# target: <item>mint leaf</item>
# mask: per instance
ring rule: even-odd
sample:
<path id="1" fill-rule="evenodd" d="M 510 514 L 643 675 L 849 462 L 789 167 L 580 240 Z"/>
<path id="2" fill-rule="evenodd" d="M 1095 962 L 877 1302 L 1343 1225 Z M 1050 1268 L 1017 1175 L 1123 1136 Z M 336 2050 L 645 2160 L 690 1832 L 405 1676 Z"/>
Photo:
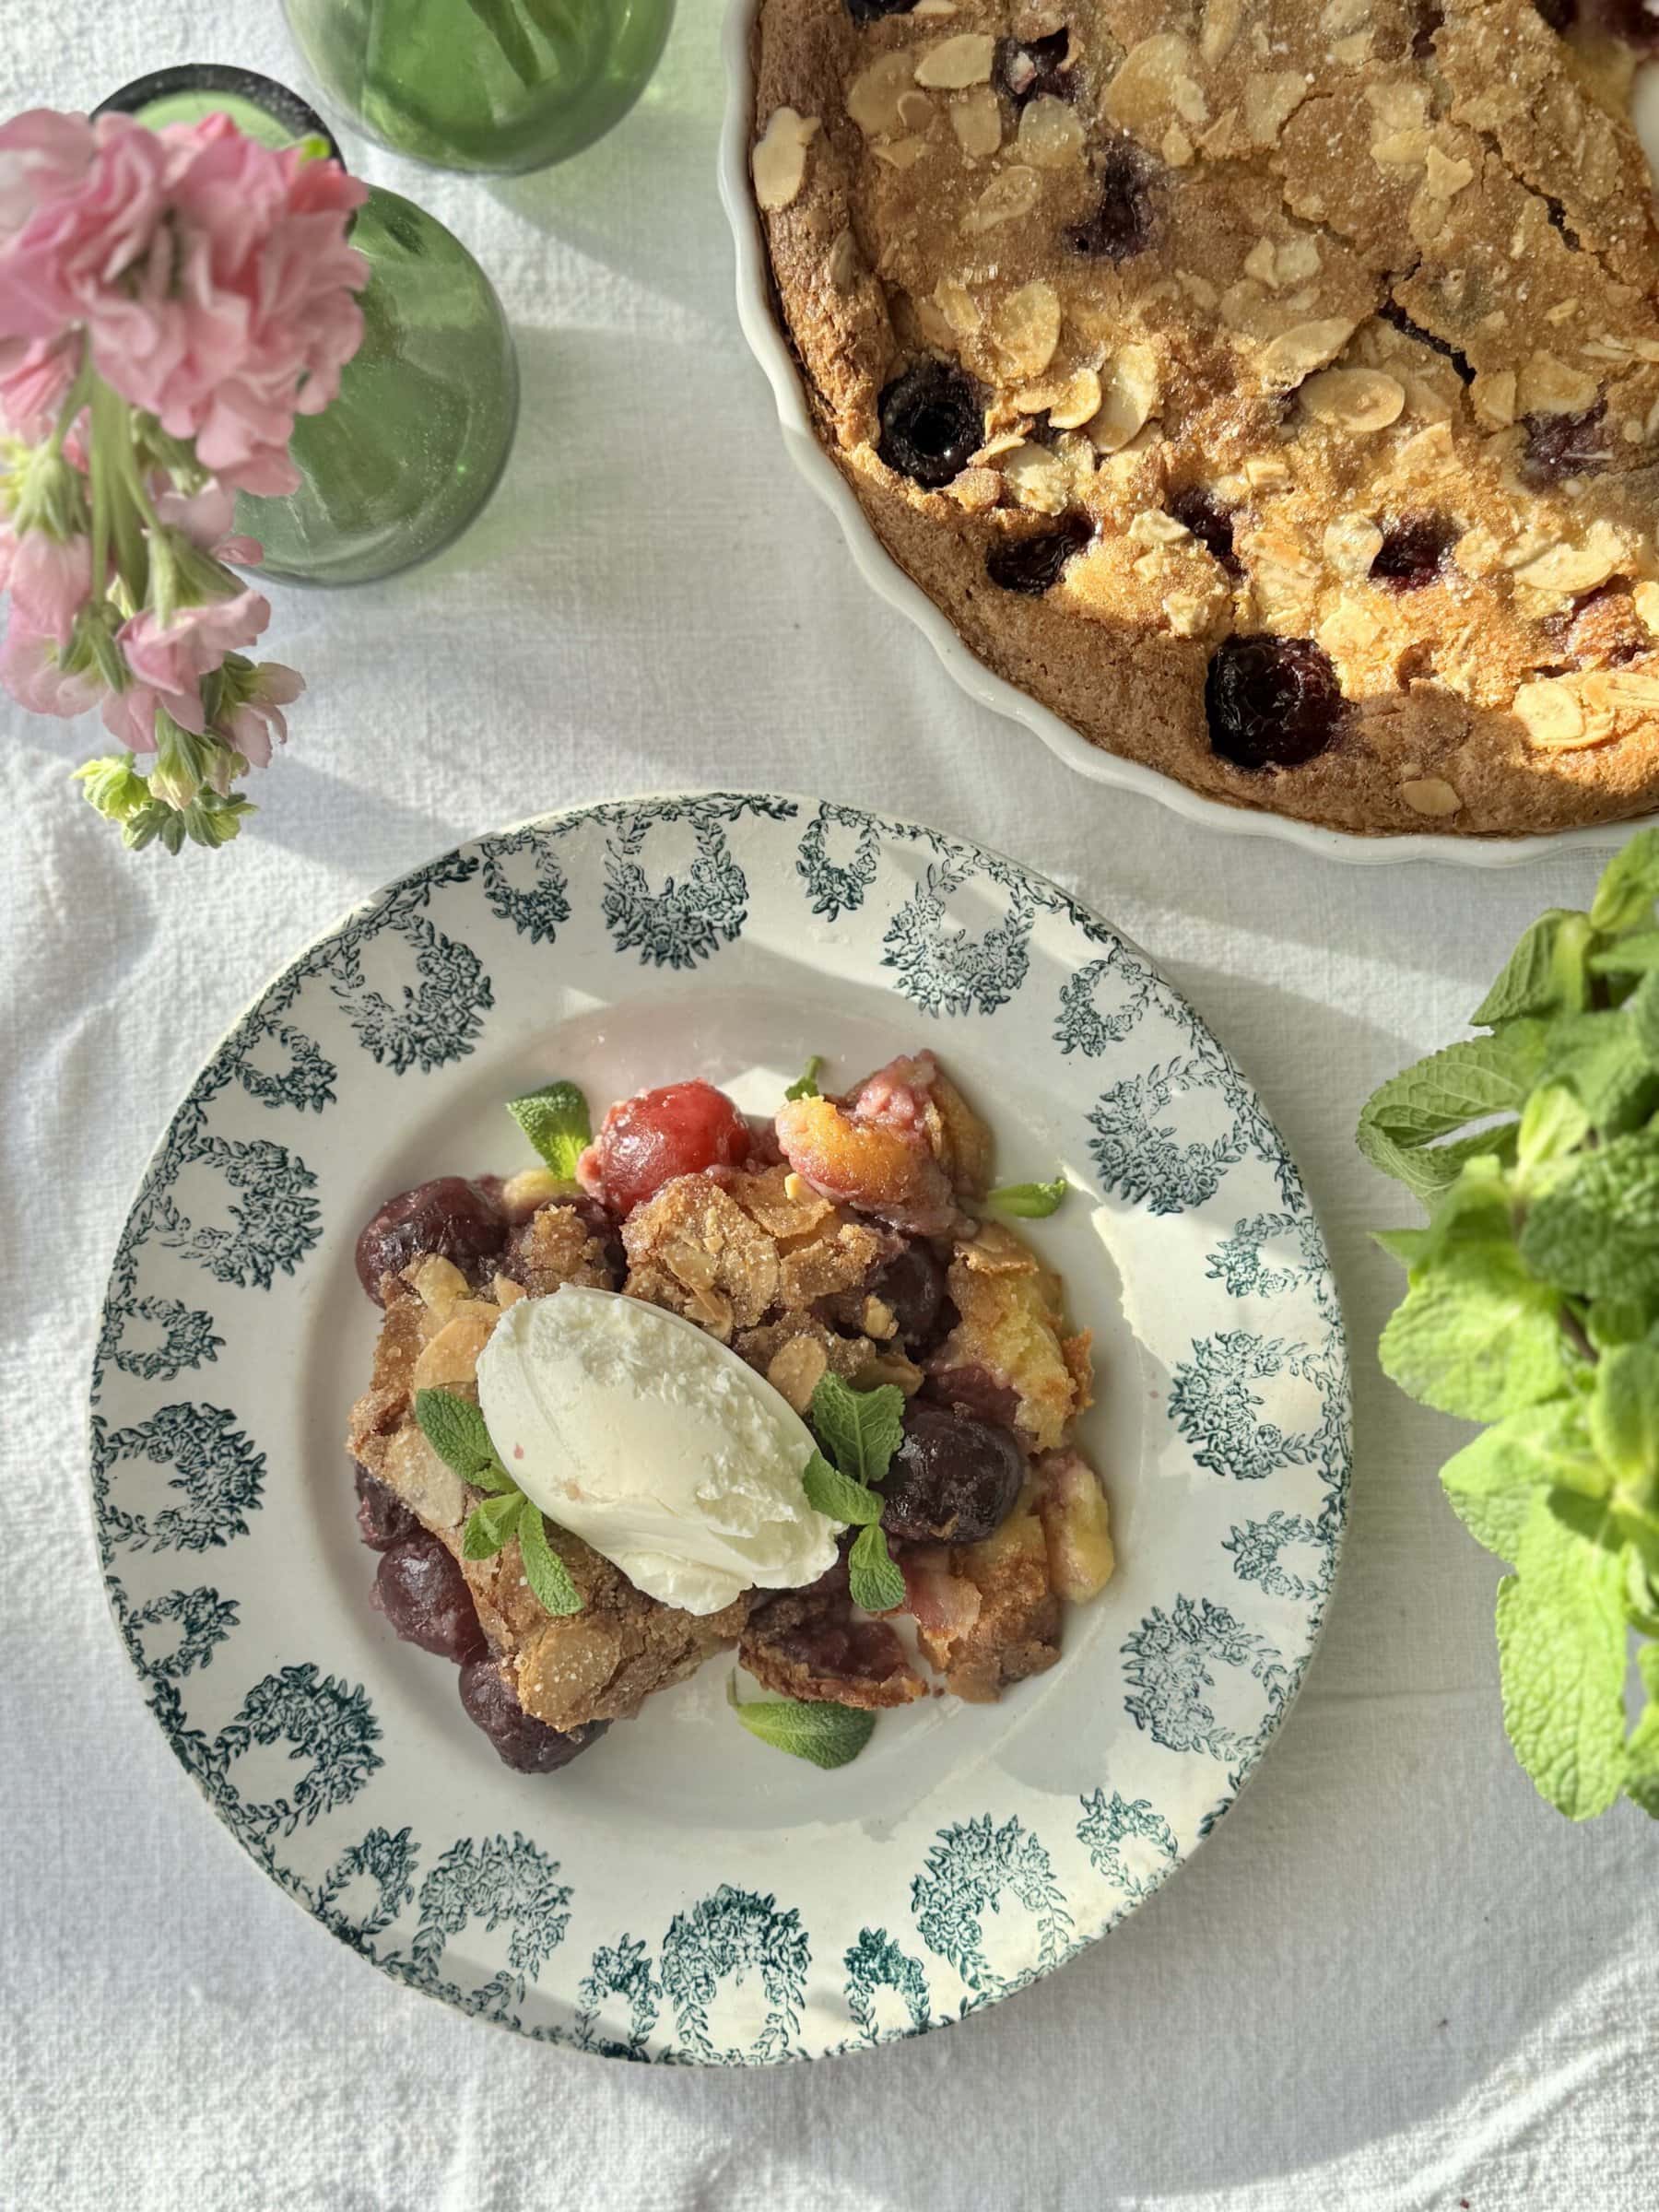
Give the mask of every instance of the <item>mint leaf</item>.
<path id="1" fill-rule="evenodd" d="M 1659 1297 L 1659 1130 L 1650 1128 L 1618 1137 L 1595 1150 L 1582 1152 L 1559 1170 L 1529 1208 L 1520 1237 L 1520 1253 L 1533 1273 L 1585 1297 Z"/>
<path id="2" fill-rule="evenodd" d="M 834 1373 L 826 1373 L 815 1390 L 810 1407 L 811 1423 L 831 1460 L 842 1474 L 869 1488 L 880 1483 L 902 1438 L 903 1393 L 893 1383 L 867 1391 L 854 1390 Z"/>
<path id="3" fill-rule="evenodd" d="M 1513 1414 L 1454 1454 L 1441 1468 L 1441 1480 L 1453 1508 L 1478 1543 L 1512 1563 L 1517 1557 L 1522 1531 L 1535 1495 L 1554 1484 L 1595 1495 L 1606 1490 L 1606 1477 L 1594 1457 L 1583 1403 L 1577 1398 L 1554 1400 Z"/>
<path id="4" fill-rule="evenodd" d="M 1371 1241 L 1408 1271 L 1427 1258 L 1434 1246 L 1431 1231 L 1425 1230 L 1402 1229 L 1371 1231 Z"/>
<path id="5" fill-rule="evenodd" d="M 1588 964 L 1592 973 L 1608 975 L 1626 975 L 1650 972 L 1659 969 L 1659 931 L 1648 931 L 1618 939 L 1591 956 Z"/>
<path id="6" fill-rule="evenodd" d="M 479 1406 L 468 1399 L 442 1389 L 426 1389 L 416 1393 L 413 1411 L 424 1437 L 446 1465 L 468 1482 L 479 1483 L 481 1477 L 500 1465 Z"/>
<path id="7" fill-rule="evenodd" d="M 848 1555 L 850 1587 L 853 1603 L 867 1612 L 878 1615 L 901 1606 L 906 1600 L 903 1575 L 890 1556 L 884 1533 L 877 1524 L 863 1526 Z"/>
<path id="8" fill-rule="evenodd" d="M 1577 1095 L 1592 1123 L 1604 1136 L 1617 1135 L 1643 1123 L 1659 1100 L 1659 1077 L 1627 1010 L 1560 1017 L 1551 1027 L 1539 1075 L 1539 1082 L 1565 1084 Z"/>
<path id="9" fill-rule="evenodd" d="M 1619 1550 L 1599 1540 L 1608 1518 L 1602 1505 L 1559 1491 L 1535 1493 L 1521 1532 L 1515 1573 L 1499 1587 L 1497 1622 L 1506 1730 L 1521 1761 L 1542 1795 L 1571 1818 L 1581 1821 L 1606 1810 L 1619 1794 L 1626 1775 L 1623 1688 L 1626 1668 L 1627 1631 L 1623 1602 L 1624 1568 Z"/>
<path id="10" fill-rule="evenodd" d="M 593 1137 L 586 1098 L 576 1085 L 560 1080 L 508 1101 L 508 1110 L 547 1167 L 559 1178 L 574 1179 L 578 1160 Z"/>
<path id="11" fill-rule="evenodd" d="M 1069 1186 L 1063 1171 L 1052 1182 L 1001 1185 L 987 1193 L 985 1204 L 994 1212 L 1014 1218 L 1044 1218 L 1053 1215 L 1064 1201 Z"/>
<path id="12" fill-rule="evenodd" d="M 1583 1324 L 1594 1348 L 1598 1354 L 1621 1345 L 1639 1342 L 1653 1331 L 1656 1317 L 1653 1300 L 1603 1296 L 1583 1309 Z"/>
<path id="13" fill-rule="evenodd" d="M 1583 1007 L 1588 994 L 1585 958 L 1590 934 L 1588 920 L 1582 912 L 1550 909 L 1526 930 L 1497 981 L 1470 1018 L 1471 1026 L 1492 1027 L 1513 1018 Z"/>
<path id="14" fill-rule="evenodd" d="M 570 1616 L 582 1611 L 584 1601 L 563 1559 L 548 1546 L 542 1512 L 526 1499 L 518 1525 L 521 1559 L 526 1582 L 544 1611 L 556 1618 Z"/>
<path id="15" fill-rule="evenodd" d="M 1649 1643 L 1638 1651 L 1637 1665 L 1648 1700 L 1626 1746 L 1627 1765 L 1626 1793 L 1649 1816 L 1659 1818 L 1659 1644 Z"/>
<path id="16" fill-rule="evenodd" d="M 468 1515 L 463 1532 L 462 1555 L 465 1559 L 477 1560 L 490 1558 L 499 1552 L 519 1524 L 520 1515 L 527 1501 L 516 1490 L 484 1499 Z"/>
<path id="17" fill-rule="evenodd" d="M 1458 1246 L 1414 1275 L 1407 1295 L 1383 1331 L 1379 1348 L 1382 1369 L 1411 1395 L 1442 1411 L 1477 1420 L 1489 1420 L 1556 1395 L 1565 1381 L 1558 1312 L 1559 1294 L 1528 1274 L 1513 1246 L 1495 1240 Z"/>
<path id="18" fill-rule="evenodd" d="M 825 1064 L 823 1056 L 815 1054 L 809 1056 L 801 1076 L 784 1090 L 784 1099 L 791 1101 L 820 1096 L 817 1076 Z"/>
<path id="19" fill-rule="evenodd" d="M 828 1702 L 807 1702 L 785 1700 L 743 1702 L 738 1699 L 735 1674 L 728 1685 L 728 1703 L 747 1730 L 764 1743 L 829 1771 L 850 1763 L 869 1741 L 876 1724 L 876 1713 Z"/>
<path id="20" fill-rule="evenodd" d="M 1545 1084 L 1532 1093 L 1523 1112 L 1517 1135 L 1517 1160 L 1523 1178 L 1574 1150 L 1590 1132 L 1590 1116 L 1577 1097 L 1564 1084 Z"/>
<path id="21" fill-rule="evenodd" d="M 1462 1041 L 1430 1055 L 1378 1088 L 1363 1107 L 1356 1137 L 1360 1150 L 1372 1164 L 1426 1195 L 1454 1179 L 1465 1159 L 1479 1152 L 1499 1151 L 1514 1141 L 1512 1132 L 1482 1131 L 1462 1140 L 1462 1150 L 1435 1144 L 1473 1122 L 1494 1116 L 1518 1114 L 1536 1077 L 1549 1025 L 1536 1020 L 1515 1021 L 1496 1034 Z"/>
<path id="22" fill-rule="evenodd" d="M 1650 1505 L 1659 1489 L 1659 1350 L 1643 1342 L 1611 1350 L 1601 1358 L 1595 1372 L 1595 1385 L 1588 1406 L 1588 1426 L 1597 1453 L 1636 1505 Z"/>
<path id="23" fill-rule="evenodd" d="M 809 1504 L 830 1519 L 848 1525 L 867 1525 L 879 1522 L 884 1501 L 875 1491 L 843 1475 L 815 1452 L 803 1473 L 803 1486 Z"/>
<path id="24" fill-rule="evenodd" d="M 1659 899 L 1659 832 L 1650 830 L 1639 831 L 1615 856 L 1602 875 L 1590 909 L 1589 919 L 1595 930 L 1615 934 L 1635 929 L 1650 920 L 1655 899 Z"/>

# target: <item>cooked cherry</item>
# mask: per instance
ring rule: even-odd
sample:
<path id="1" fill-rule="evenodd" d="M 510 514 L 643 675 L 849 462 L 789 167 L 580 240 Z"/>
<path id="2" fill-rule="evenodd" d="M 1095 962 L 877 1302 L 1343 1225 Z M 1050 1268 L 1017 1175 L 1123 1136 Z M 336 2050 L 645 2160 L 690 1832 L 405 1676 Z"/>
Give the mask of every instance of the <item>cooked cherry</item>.
<path id="1" fill-rule="evenodd" d="M 1589 12 L 1597 26 L 1637 50 L 1652 52 L 1659 42 L 1659 22 L 1641 0 L 1593 0 Z"/>
<path id="2" fill-rule="evenodd" d="M 894 15 L 909 13 L 915 0 L 845 0 L 847 10 L 854 22 L 863 25 Z"/>
<path id="3" fill-rule="evenodd" d="M 522 1773 L 548 1773 L 565 1766 L 606 1732 L 608 1721 L 589 1722 L 568 1733 L 557 1730 L 526 1712 L 494 1659 L 487 1653 L 468 1660 L 462 1667 L 458 1680 L 461 1701 L 469 1718 L 487 1735 L 503 1763 Z"/>
<path id="4" fill-rule="evenodd" d="M 393 1544 L 381 1557 L 371 1602 L 382 1612 L 398 1636 L 435 1654 L 463 1664 L 485 1650 L 485 1639 L 466 1582 L 458 1562 L 439 1538 L 423 1529 Z"/>
<path id="5" fill-rule="evenodd" d="M 1151 170 L 1145 157 L 1129 143 L 1111 147 L 1096 162 L 1095 181 L 1098 197 L 1094 210 L 1082 224 L 1070 228 L 1065 234 L 1069 248 L 1079 254 L 1118 263 L 1143 252 L 1151 244 L 1155 213 Z"/>
<path id="6" fill-rule="evenodd" d="M 1331 660 L 1313 641 L 1260 634 L 1226 639 L 1211 658 L 1206 682 L 1205 703 L 1212 750 L 1240 768 L 1251 771 L 1300 766 L 1326 749 L 1337 735 L 1344 708 L 1340 689 Z"/>
<path id="7" fill-rule="evenodd" d="M 927 1397 L 996 1427 L 1012 1429 L 1018 1410 L 1018 1398 L 1010 1385 L 997 1378 L 983 1364 L 971 1363 L 947 1367 L 935 1365 L 931 1369 L 924 1388 Z"/>
<path id="8" fill-rule="evenodd" d="M 1578 15 L 1577 0 L 1534 0 L 1535 10 L 1548 26 L 1559 34 L 1563 34 L 1576 21 Z"/>
<path id="9" fill-rule="evenodd" d="M 1174 494 L 1167 503 L 1167 511 L 1201 542 L 1229 574 L 1237 577 L 1242 575 L 1242 565 L 1233 548 L 1233 512 L 1222 506 L 1212 493 L 1195 485 Z"/>
<path id="10" fill-rule="evenodd" d="M 363 1228 L 356 1245 L 356 1269 L 365 1290 L 379 1304 L 382 1277 L 397 1273 L 418 1256 L 438 1254 L 466 1269 L 470 1264 L 500 1252 L 506 1239 L 507 1225 L 489 1195 L 472 1183 L 456 1177 L 442 1177 L 418 1185 L 386 1201 Z"/>
<path id="11" fill-rule="evenodd" d="M 1418 588 L 1436 580 L 1459 533 L 1444 516 L 1415 515 L 1403 518 L 1387 528 L 1382 544 L 1370 569 L 1371 579 L 1397 592 Z"/>
<path id="12" fill-rule="evenodd" d="M 886 1477 L 881 1526 L 891 1536 L 920 1541 L 972 1543 L 991 1535 L 1011 1512 L 1025 1478 L 1025 1457 L 1010 1431 L 951 1410 L 912 1401 L 903 1416 L 904 1434 Z"/>
<path id="13" fill-rule="evenodd" d="M 1042 596 L 1057 581 L 1067 561 L 1093 539 L 1094 527 L 1084 516 L 1065 516 L 1054 529 L 998 545 L 988 553 L 985 567 L 989 580 L 1002 589 L 1034 597 Z"/>
<path id="14" fill-rule="evenodd" d="M 413 1534 L 420 1524 L 394 1491 L 359 1462 L 356 1468 L 357 1520 L 361 1541 L 373 1551 L 383 1552 Z"/>
<path id="15" fill-rule="evenodd" d="M 981 387 L 957 365 L 931 356 L 920 359 L 885 387 L 878 399 L 881 431 L 877 449 L 883 461 L 926 488 L 937 488 L 952 481 L 966 465 L 983 438 L 983 404 Z"/>
<path id="16" fill-rule="evenodd" d="M 1590 409 L 1579 414 L 1532 414 L 1522 418 L 1526 438 L 1522 458 L 1522 476 L 1537 487 L 1563 478 L 1597 473 L 1606 466 L 1608 458 L 1602 433 L 1607 406 L 1603 398 Z"/>
<path id="17" fill-rule="evenodd" d="M 931 1348 L 943 1333 L 948 1312 L 945 1266 L 925 1243 L 912 1241 L 883 1265 L 869 1285 L 870 1292 L 889 1309 L 897 1321 L 899 1340 L 912 1350 Z"/>
<path id="18" fill-rule="evenodd" d="M 1473 382 L 1475 371 L 1465 355 L 1452 343 L 1415 321 L 1390 298 L 1377 311 L 1378 318 L 1406 335 L 1423 344 L 1451 362 L 1462 382 L 1466 385 Z"/>
<path id="19" fill-rule="evenodd" d="M 997 88 L 1010 99 L 1017 110 L 1022 110 L 1029 101 L 1041 95 L 1065 99 L 1070 98 L 1075 83 L 1074 74 L 1064 69 L 1069 49 L 1069 31 L 1064 28 L 1057 32 L 1030 41 L 1006 37 L 995 44 L 992 78 Z"/>
<path id="20" fill-rule="evenodd" d="M 668 1181 L 715 1168 L 741 1167 L 749 1161 L 752 1141 L 748 1124 L 728 1097 L 705 1081 L 699 1079 L 645 1091 L 613 1106 L 605 1117 L 595 1146 L 603 1198 L 611 1214 L 622 1218 Z"/>

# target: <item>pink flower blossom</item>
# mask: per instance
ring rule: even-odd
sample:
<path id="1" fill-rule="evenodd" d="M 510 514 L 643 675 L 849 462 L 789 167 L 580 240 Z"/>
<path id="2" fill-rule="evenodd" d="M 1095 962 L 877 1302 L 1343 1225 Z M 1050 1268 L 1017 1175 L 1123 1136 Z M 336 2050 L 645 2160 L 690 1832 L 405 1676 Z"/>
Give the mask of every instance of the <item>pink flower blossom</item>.
<path id="1" fill-rule="evenodd" d="M 251 536 L 233 535 L 234 493 L 218 478 L 210 478 L 200 492 L 188 496 L 162 487 L 171 484 L 165 476 L 157 477 L 152 496 L 159 522 L 181 530 L 193 544 L 227 565 L 257 566 L 263 561 L 263 546 Z"/>
<path id="2" fill-rule="evenodd" d="M 91 593 L 91 547 L 85 535 L 60 542 L 38 526 L 19 535 L 0 526 L 0 589 L 9 590 L 16 608 L 34 629 L 62 647 L 69 644 L 76 619 Z"/>
<path id="3" fill-rule="evenodd" d="M 155 718 L 158 709 L 167 703 L 152 686 L 130 685 L 124 690 L 104 695 L 100 715 L 107 730 L 127 751 L 148 754 L 156 752 Z"/>
<path id="4" fill-rule="evenodd" d="M 319 412 L 336 394 L 340 370 L 361 342 L 362 318 L 352 295 L 368 278 L 364 258 L 346 243 L 347 219 L 367 193 L 335 163 L 306 159 L 297 148 L 272 149 L 241 135 L 224 115 L 153 133 L 125 116 L 102 116 L 95 125 L 34 112 L 0 130 L 0 340 L 53 340 L 78 324 L 90 335 L 95 368 L 127 400 L 158 417 L 171 436 L 195 440 L 200 460 L 231 485 L 271 495 L 292 491 L 299 480 L 286 452 L 296 412 Z"/>
<path id="5" fill-rule="evenodd" d="M 264 663 L 253 671 L 253 688 L 244 699 L 219 718 L 217 728 L 253 767 L 264 768 L 269 766 L 273 741 L 287 742 L 288 724 L 279 710 L 298 698 L 305 688 L 302 678 L 294 671 L 277 663 Z"/>
<path id="6" fill-rule="evenodd" d="M 200 692 L 201 678 L 221 665 L 227 653 L 256 641 L 271 618 L 269 603 L 251 587 L 232 596 L 180 609 L 165 629 L 147 607 L 124 624 L 116 638 L 135 688 L 151 689 L 181 728 L 201 735 L 206 722 Z M 105 722 L 114 731 L 110 702 L 105 702 Z"/>
<path id="7" fill-rule="evenodd" d="M 29 443 L 37 442 L 49 433 L 72 383 L 79 358 L 80 341 L 74 333 L 66 333 L 53 340 L 21 338 L 0 341 L 0 422 Z"/>
<path id="8" fill-rule="evenodd" d="M 14 603 L 0 653 L 0 683 L 29 712 L 67 718 L 81 714 L 95 702 L 102 685 L 94 671 L 71 675 L 59 666 L 56 645 L 50 636 L 35 628 Z"/>

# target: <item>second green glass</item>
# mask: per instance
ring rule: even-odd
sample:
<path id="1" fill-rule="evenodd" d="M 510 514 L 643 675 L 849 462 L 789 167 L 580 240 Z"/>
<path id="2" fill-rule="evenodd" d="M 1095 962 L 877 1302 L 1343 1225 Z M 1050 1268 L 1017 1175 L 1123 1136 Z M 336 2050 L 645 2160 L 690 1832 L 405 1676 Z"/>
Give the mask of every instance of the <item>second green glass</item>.
<path id="1" fill-rule="evenodd" d="M 284 0 L 292 34 L 318 84 L 368 135 L 391 149 L 440 168 L 481 171 L 523 171 L 561 161 L 607 133 L 633 104 L 657 65 L 672 18 L 674 0 Z"/>

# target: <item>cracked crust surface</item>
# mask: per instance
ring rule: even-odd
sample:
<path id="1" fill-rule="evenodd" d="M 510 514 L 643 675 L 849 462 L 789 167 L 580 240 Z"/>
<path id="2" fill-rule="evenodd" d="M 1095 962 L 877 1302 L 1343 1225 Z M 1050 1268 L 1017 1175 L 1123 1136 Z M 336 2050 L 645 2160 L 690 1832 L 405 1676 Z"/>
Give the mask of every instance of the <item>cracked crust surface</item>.
<path id="1" fill-rule="evenodd" d="M 1627 120 L 1630 55 L 1590 32 L 1559 36 L 1525 0 L 1093 0 L 1034 10 L 1007 0 L 922 0 L 912 11 L 855 23 L 843 0 L 760 0 L 756 35 L 758 183 L 779 301 L 820 434 L 884 542 L 983 660 L 1102 746 L 1230 802 L 1361 832 L 1517 833 L 1627 817 L 1659 801 L 1659 244 L 1650 174 Z M 1213 750 L 1204 700 L 1211 654 L 1231 634 L 1314 640 L 1333 665 L 1345 701 L 1333 742 L 1301 766 L 1245 769 Z M 950 482 L 927 490 L 882 459 L 881 393 L 927 356 L 959 363 L 982 387 L 983 442 Z M 1066 523 L 1082 533 L 1046 591 L 999 589 L 987 557 Z M 1399 590 L 1373 564 L 1402 528 L 1424 523 L 1446 547 L 1429 582 Z M 1237 572 L 1178 517 L 1197 493 L 1230 519 Z M 1072 245 L 1116 191 L 1112 253 Z M 1027 74 L 1032 39 L 1065 40 Z"/>

